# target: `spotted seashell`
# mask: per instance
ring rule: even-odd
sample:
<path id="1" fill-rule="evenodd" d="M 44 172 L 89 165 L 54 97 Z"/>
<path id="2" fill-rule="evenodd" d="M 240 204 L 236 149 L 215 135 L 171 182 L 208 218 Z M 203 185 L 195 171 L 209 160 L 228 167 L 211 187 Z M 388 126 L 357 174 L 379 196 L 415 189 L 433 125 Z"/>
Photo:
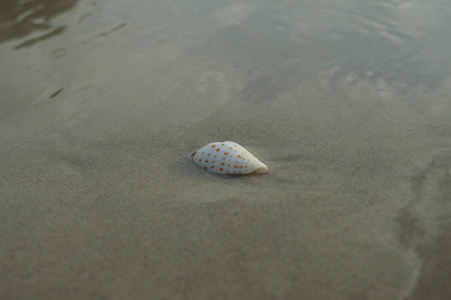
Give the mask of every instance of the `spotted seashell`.
<path id="1" fill-rule="evenodd" d="M 268 172 L 268 167 L 250 152 L 240 145 L 230 141 L 218 142 L 208 144 L 197 151 L 193 155 L 193 162 L 206 170 L 213 173 L 234 175 L 254 173 L 264 173 Z"/>

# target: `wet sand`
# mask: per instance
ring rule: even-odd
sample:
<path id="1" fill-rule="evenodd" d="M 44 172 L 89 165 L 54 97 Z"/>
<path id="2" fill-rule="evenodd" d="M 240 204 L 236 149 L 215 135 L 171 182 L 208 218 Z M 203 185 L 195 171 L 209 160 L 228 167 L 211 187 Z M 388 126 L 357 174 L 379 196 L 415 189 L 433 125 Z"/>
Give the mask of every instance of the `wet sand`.
<path id="1" fill-rule="evenodd" d="M 165 1 L 139 2 L 33 1 L 26 5 L 10 0 L 0 24 L 0 276 L 0 299 L 410 299 L 451 299 L 450 231 L 451 219 L 451 49 L 449 7 L 442 1 L 373 1 L 369 3 L 347 0 L 330 3 L 287 1 Z M 192 163 L 190 154 L 208 142 L 231 140 L 251 149 L 264 159 L 270 170 L 267 175 L 231 177 L 208 174 Z"/>

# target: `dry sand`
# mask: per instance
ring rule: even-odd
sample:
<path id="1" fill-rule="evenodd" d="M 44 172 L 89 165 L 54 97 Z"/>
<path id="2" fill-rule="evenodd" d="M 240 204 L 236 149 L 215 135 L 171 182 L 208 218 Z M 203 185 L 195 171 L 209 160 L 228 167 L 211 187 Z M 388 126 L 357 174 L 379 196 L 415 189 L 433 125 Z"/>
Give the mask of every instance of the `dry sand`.
<path id="1" fill-rule="evenodd" d="M 0 299 L 451 299 L 451 47 L 449 7 L 444 1 L 349 1 L 238 1 L 130 1 L 36 1 L 26 4 L 10 0 L 0 25 Z M 269 165 L 270 173 L 262 176 L 226 177 L 207 173 L 192 164 L 190 154 L 206 143 L 231 140 L 255 151 Z"/>

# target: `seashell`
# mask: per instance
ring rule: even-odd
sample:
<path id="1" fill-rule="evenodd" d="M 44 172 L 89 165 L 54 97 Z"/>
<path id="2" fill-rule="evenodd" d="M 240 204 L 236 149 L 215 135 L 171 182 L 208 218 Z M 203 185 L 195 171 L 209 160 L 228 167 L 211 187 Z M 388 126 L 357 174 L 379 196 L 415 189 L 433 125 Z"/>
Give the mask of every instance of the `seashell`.
<path id="1" fill-rule="evenodd" d="M 240 145 L 230 141 L 223 142 L 217 142 L 208 144 L 197 151 L 193 154 L 193 162 L 209 172 L 220 174 L 228 174 L 233 175 L 255 173 L 268 173 L 268 167 L 250 152 Z"/>

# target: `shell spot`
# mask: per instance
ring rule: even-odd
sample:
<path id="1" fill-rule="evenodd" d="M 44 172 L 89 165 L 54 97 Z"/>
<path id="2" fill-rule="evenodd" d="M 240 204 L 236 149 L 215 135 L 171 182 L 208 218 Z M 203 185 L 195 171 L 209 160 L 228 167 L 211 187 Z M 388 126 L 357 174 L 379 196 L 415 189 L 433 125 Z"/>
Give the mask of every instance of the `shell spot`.
<path id="1" fill-rule="evenodd" d="M 217 148 L 216 151 L 219 152 L 220 150 L 220 148 Z"/>
<path id="2" fill-rule="evenodd" d="M 223 163 L 221 163 L 221 165 L 226 165 Z"/>
<path id="3" fill-rule="evenodd" d="M 218 170 L 222 171 L 225 169 L 221 168 Z"/>
<path id="4" fill-rule="evenodd" d="M 210 153 L 208 153 L 208 156 L 210 156 Z"/>
<path id="5" fill-rule="evenodd" d="M 204 169 L 207 169 L 207 167 L 204 167 Z"/>
<path id="6" fill-rule="evenodd" d="M 203 159 L 199 159 L 199 162 L 203 161 L 201 160 Z"/>
<path id="7" fill-rule="evenodd" d="M 223 158 L 223 160 L 226 160 L 226 158 Z"/>
<path id="8" fill-rule="evenodd" d="M 214 166 L 211 166 L 211 169 L 214 169 Z"/>
<path id="9" fill-rule="evenodd" d="M 210 147 L 214 148 L 217 146 L 213 145 Z"/>
<path id="10" fill-rule="evenodd" d="M 240 155 L 238 155 L 238 158 L 242 158 L 242 156 Z"/>
<path id="11" fill-rule="evenodd" d="M 200 153 L 203 155 L 204 153 L 205 152 Z"/>
<path id="12" fill-rule="evenodd" d="M 205 163 L 208 163 L 208 160 L 205 160 Z"/>
<path id="13" fill-rule="evenodd" d="M 230 153 L 228 152 L 224 152 L 225 155 L 228 155 Z"/>
<path id="14" fill-rule="evenodd" d="M 230 147 L 228 148 L 231 150 L 234 148 Z"/>
<path id="15" fill-rule="evenodd" d="M 215 163 L 215 161 L 212 161 L 212 163 Z"/>
<path id="16" fill-rule="evenodd" d="M 225 144 L 222 144 L 220 145 L 225 146 Z"/>
<path id="17" fill-rule="evenodd" d="M 234 168 L 238 168 L 235 164 Z"/>
<path id="18" fill-rule="evenodd" d="M 237 174 L 237 172 L 233 172 L 233 174 Z"/>
<path id="19" fill-rule="evenodd" d="M 238 168 L 242 169 L 242 166 L 241 166 Z"/>

